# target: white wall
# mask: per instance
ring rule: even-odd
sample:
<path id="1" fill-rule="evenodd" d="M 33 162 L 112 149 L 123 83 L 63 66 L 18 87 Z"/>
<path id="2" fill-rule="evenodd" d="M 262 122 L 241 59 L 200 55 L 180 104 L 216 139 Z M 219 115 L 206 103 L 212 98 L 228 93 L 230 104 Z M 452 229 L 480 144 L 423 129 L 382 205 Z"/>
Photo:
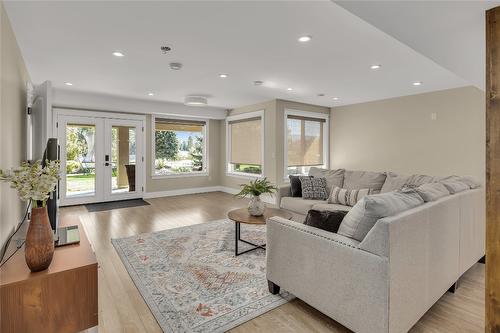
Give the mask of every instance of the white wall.
<path id="1" fill-rule="evenodd" d="M 460 88 L 339 107 L 331 109 L 331 165 L 335 168 L 342 168 L 381 171 L 393 171 L 401 173 L 419 173 L 433 175 L 471 175 L 484 182 L 485 178 L 485 96 L 484 92 L 474 87 Z M 438 119 L 431 119 L 434 113 Z"/>
<path id="2" fill-rule="evenodd" d="M 0 169 L 8 169 L 19 166 L 26 155 L 26 133 L 25 129 L 26 91 L 26 84 L 30 79 L 9 21 L 4 9 L 2 1 L 0 4 L 1 44 L 0 62 L 1 66 L 0 73 L 1 77 L 0 110 Z M 19 199 L 16 191 L 10 188 L 8 183 L 0 183 L 0 247 L 4 246 L 6 240 L 23 217 L 25 206 Z"/>

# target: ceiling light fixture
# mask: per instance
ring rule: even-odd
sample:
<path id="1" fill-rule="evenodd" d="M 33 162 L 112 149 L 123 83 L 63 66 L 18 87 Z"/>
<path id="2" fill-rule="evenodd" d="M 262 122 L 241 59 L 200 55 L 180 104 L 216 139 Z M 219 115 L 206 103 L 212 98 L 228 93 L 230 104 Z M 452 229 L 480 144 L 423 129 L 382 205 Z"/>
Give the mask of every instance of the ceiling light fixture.
<path id="1" fill-rule="evenodd" d="M 219 74 L 219 77 L 222 78 L 227 78 L 228 76 L 228 74 Z"/>
<path id="2" fill-rule="evenodd" d="M 379 64 L 375 64 L 369 67 L 373 70 L 381 69 L 379 68 L 383 67 Z"/>
<path id="3" fill-rule="evenodd" d="M 263 81 L 255 81 L 253 82 L 255 86 L 261 86 L 263 83 Z"/>
<path id="4" fill-rule="evenodd" d="M 334 102 L 335 101 L 338 101 L 339 99 L 339 97 L 333 97 Z"/>
<path id="5" fill-rule="evenodd" d="M 149 91 L 148 96 L 154 96 L 154 93 L 150 92 Z"/>
<path id="6" fill-rule="evenodd" d="M 190 106 L 203 106 L 207 105 L 207 98 L 203 96 L 186 96 L 185 99 L 185 103 L 183 104 Z"/>
<path id="7" fill-rule="evenodd" d="M 64 84 L 68 86 L 72 86 L 73 84 L 70 82 L 65 82 Z"/>
<path id="8" fill-rule="evenodd" d="M 417 81 L 412 83 L 414 86 L 420 86 L 424 83 L 420 81 Z"/>
<path id="9" fill-rule="evenodd" d="M 177 62 L 173 62 L 169 64 L 170 69 L 175 70 L 179 70 L 183 67 L 182 63 Z"/>
<path id="10" fill-rule="evenodd" d="M 123 53 L 119 51 L 114 51 L 112 54 L 117 57 L 124 57 L 124 53 Z"/>
<path id="11" fill-rule="evenodd" d="M 311 36 L 307 35 L 303 36 L 302 36 L 298 38 L 298 41 L 301 42 L 309 42 L 312 38 Z"/>
<path id="12" fill-rule="evenodd" d="M 288 89 L 287 87 L 287 91 L 292 91 L 293 89 L 289 87 Z"/>
<path id="13" fill-rule="evenodd" d="M 316 95 L 319 97 L 323 97 L 326 95 L 324 93 L 320 93 Z"/>

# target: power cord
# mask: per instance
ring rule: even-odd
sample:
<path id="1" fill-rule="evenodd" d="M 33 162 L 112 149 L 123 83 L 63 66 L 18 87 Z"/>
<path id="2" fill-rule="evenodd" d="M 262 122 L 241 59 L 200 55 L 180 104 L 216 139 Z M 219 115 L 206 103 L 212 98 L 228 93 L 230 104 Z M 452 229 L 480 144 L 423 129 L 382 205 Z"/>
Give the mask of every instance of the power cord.
<path id="1" fill-rule="evenodd" d="M 6 250 L 14 235 L 19 231 L 26 220 L 26 219 L 28 215 L 30 206 L 31 206 L 31 202 L 26 206 L 26 211 L 22 220 L 17 229 L 7 240 L 6 245 Z M 22 242 L 17 242 L 16 246 L 16 250 L 6 259 L 0 264 L 0 268 L 1 267 L 21 248 L 24 244 L 25 240 L 20 241 Z M 3 252 L 2 256 L 5 254 Z"/>

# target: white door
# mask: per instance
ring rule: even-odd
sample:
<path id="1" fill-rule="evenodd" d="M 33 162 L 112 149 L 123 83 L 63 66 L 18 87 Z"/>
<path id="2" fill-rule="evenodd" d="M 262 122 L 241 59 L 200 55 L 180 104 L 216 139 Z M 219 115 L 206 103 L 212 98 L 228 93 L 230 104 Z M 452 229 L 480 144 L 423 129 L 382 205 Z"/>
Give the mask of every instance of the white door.
<path id="1" fill-rule="evenodd" d="M 142 197 L 143 193 L 144 163 L 143 152 L 144 136 L 142 120 L 135 120 L 80 116 L 57 114 L 57 134 L 60 145 L 61 172 L 60 191 L 60 206 L 129 199 Z"/>

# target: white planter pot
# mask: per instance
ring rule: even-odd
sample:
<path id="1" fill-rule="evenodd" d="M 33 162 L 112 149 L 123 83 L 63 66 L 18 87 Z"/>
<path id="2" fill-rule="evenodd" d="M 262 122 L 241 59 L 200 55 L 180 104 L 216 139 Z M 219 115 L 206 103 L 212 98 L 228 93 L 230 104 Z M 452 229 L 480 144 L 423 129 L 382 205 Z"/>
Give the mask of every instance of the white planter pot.
<path id="1" fill-rule="evenodd" d="M 253 196 L 250 201 L 248 205 L 248 211 L 250 215 L 255 216 L 262 216 L 264 213 L 265 209 L 265 205 L 260 198 L 260 196 Z"/>

